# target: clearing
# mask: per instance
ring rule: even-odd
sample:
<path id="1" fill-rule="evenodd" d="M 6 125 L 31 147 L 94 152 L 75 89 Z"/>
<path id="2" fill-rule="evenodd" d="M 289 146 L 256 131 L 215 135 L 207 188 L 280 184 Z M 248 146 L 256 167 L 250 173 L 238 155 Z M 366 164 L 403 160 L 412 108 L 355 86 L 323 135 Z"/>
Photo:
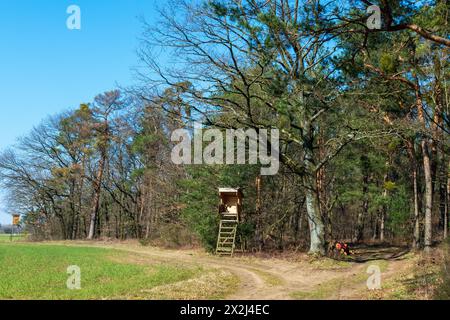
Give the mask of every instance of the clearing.
<path id="1" fill-rule="evenodd" d="M 360 249 L 356 262 L 335 261 L 327 258 L 315 259 L 303 254 L 297 254 L 287 258 L 260 258 L 252 256 L 244 256 L 232 258 L 221 258 L 205 253 L 200 250 L 169 250 L 152 247 L 145 247 L 136 242 L 81 242 L 21 243 L 0 243 L 0 299 L 228 299 L 232 300 L 321 299 L 403 299 L 412 297 L 405 284 L 407 280 L 413 279 L 419 256 L 397 248 L 376 248 Z M 368 290 L 366 284 L 368 277 L 367 270 L 370 265 L 378 265 L 382 273 L 382 290 L 376 292 Z M 82 289 L 73 291 L 66 288 L 66 282 L 68 278 L 67 267 L 75 264 L 81 268 Z"/>

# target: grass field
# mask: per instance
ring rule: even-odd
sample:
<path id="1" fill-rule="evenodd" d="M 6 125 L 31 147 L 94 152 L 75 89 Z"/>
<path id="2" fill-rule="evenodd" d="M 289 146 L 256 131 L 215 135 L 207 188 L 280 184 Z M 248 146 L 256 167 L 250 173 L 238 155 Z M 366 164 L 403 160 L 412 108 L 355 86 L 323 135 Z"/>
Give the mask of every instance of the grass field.
<path id="1" fill-rule="evenodd" d="M 3 242 L 11 242 L 11 235 L 7 234 L 0 234 L 0 243 Z M 12 240 L 12 242 L 15 242 L 20 241 L 25 239 L 25 235 L 13 235 Z"/>
<path id="2" fill-rule="evenodd" d="M 109 299 L 169 299 L 174 296 L 173 290 L 180 290 L 175 286 L 171 289 L 171 285 L 208 274 L 215 273 L 211 270 L 205 270 L 200 267 L 188 267 L 154 261 L 144 262 L 131 254 L 116 250 L 28 244 L 2 242 L 0 246 L 0 299 Z M 66 269 L 73 264 L 81 268 L 81 290 L 68 290 L 66 283 L 70 275 Z M 229 289 L 227 285 L 233 283 L 232 279 L 222 279 L 222 286 L 211 291 L 197 294 L 196 298 L 206 299 L 219 298 Z M 189 282 L 184 289 L 193 291 L 198 289 L 193 281 L 189 289 Z M 163 291 L 160 287 L 167 287 Z"/>
<path id="3" fill-rule="evenodd" d="M 30 300 L 130 299 L 134 300 L 145 299 L 195 300 L 222 299 L 238 300 L 331 299 L 433 299 L 435 288 L 441 286 L 439 298 L 448 299 L 449 275 L 441 276 L 444 256 L 448 257 L 441 248 L 436 248 L 429 257 L 395 247 L 377 248 L 368 247 L 358 249 L 358 257 L 367 262 L 336 261 L 328 258 L 315 258 L 302 254 L 292 257 L 259 257 L 252 255 L 237 256 L 232 259 L 216 257 L 197 249 L 167 249 L 142 245 L 137 242 L 74 241 L 34 243 L 24 241 L 9 242 L 8 238 L 3 237 L 4 242 L 0 242 L 0 300 L 11 299 Z M 378 265 L 381 273 L 381 289 L 375 291 L 367 289 L 368 267 Z M 68 266 L 78 266 L 81 271 L 81 290 L 69 290 L 66 284 L 71 275 L 67 273 Z"/>

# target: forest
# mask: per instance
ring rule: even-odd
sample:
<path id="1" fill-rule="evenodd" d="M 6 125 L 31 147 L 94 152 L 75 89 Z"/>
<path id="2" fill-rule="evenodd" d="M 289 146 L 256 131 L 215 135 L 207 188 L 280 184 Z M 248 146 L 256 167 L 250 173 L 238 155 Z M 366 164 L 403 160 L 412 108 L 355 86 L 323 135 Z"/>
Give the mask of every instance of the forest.
<path id="1" fill-rule="evenodd" d="M 446 0 L 411 1 L 407 0 L 346 0 L 340 1 L 294 0 L 173 0 L 160 4 L 159 21 L 142 21 L 143 31 L 137 57 L 140 65 L 133 72 L 137 85 L 100 93 L 91 101 L 80 101 L 80 106 L 66 106 L 68 111 L 50 116 L 0 155 L 0 185 L 7 193 L 9 212 L 23 215 L 23 227 L 33 240 L 138 239 L 141 243 L 175 247 L 202 245 L 208 251 L 215 250 L 219 225 L 219 187 L 242 188 L 244 196 L 241 222 L 238 228 L 238 246 L 247 252 L 292 250 L 325 256 L 328 243 L 339 241 L 403 245 L 426 251 L 448 237 L 450 208 L 450 118 L 449 94 L 450 2 Z M 280 167 L 276 175 L 261 176 L 261 164 L 174 164 L 171 151 L 179 143 L 171 134 L 178 129 L 188 130 L 195 139 L 195 122 L 205 130 L 278 130 Z M 204 137 L 200 143 L 207 145 L 210 140 Z"/>

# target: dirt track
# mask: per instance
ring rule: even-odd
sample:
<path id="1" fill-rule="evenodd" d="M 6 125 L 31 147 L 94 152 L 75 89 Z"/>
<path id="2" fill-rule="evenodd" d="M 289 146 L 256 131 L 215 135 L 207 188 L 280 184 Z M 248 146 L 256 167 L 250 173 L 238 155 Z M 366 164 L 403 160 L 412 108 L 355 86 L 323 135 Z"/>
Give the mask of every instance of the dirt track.
<path id="1" fill-rule="evenodd" d="M 222 258 L 209 255 L 197 250 L 167 250 L 151 247 L 143 247 L 137 244 L 128 243 L 74 242 L 63 245 L 89 246 L 122 250 L 128 252 L 137 254 L 144 259 L 154 260 L 187 265 L 195 265 L 229 271 L 240 279 L 240 286 L 236 292 L 226 298 L 230 300 L 283 300 L 292 299 L 291 293 L 302 292 L 306 293 L 315 292 L 325 287 L 329 287 L 328 283 L 340 283 L 337 287 L 326 293 L 324 299 L 366 299 L 370 293 L 366 287 L 366 281 L 369 276 L 366 272 L 367 268 L 371 262 L 363 263 L 356 263 L 338 264 L 330 260 L 325 260 L 313 262 L 305 255 L 300 256 L 296 261 L 289 261 L 282 259 L 265 259 L 250 257 Z M 409 267 L 411 261 L 396 258 L 387 260 L 387 266 L 382 276 L 383 280 L 394 277 Z"/>

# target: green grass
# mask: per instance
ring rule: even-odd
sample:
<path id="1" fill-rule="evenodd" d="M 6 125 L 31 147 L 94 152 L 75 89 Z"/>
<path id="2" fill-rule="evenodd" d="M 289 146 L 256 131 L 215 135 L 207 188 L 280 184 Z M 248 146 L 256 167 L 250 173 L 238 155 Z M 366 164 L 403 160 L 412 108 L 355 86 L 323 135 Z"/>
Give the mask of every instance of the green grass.
<path id="1" fill-rule="evenodd" d="M 258 269 L 253 269 L 252 267 L 251 271 L 252 271 L 259 275 L 264 281 L 267 285 L 272 286 L 280 286 L 284 284 L 284 283 L 283 279 L 280 278 L 267 272 L 262 271 Z"/>
<path id="2" fill-rule="evenodd" d="M 200 276 L 205 271 L 198 267 L 183 267 L 166 264 L 141 264 L 125 263 L 128 253 L 115 250 L 27 244 L 9 243 L 0 243 L 0 299 L 30 299 L 35 300 L 48 299 L 52 300 L 67 299 L 135 299 L 158 298 L 157 296 L 147 294 L 152 288 L 176 283 Z M 67 268 L 72 265 L 81 267 L 81 290 L 68 290 L 66 284 L 68 277 Z"/>
<path id="3" fill-rule="evenodd" d="M 345 269 L 351 267 L 351 262 L 342 260 L 339 261 L 325 257 L 321 257 L 319 258 L 315 257 L 311 257 L 309 261 L 310 265 L 320 270 L 328 270 Z"/>
<path id="4" fill-rule="evenodd" d="M 297 300 L 316 300 L 335 299 L 334 295 L 340 291 L 343 285 L 345 285 L 344 280 L 340 279 L 334 279 L 321 284 L 320 283 L 319 288 L 314 290 L 306 292 L 302 291 L 295 292 L 291 294 L 291 297 Z"/>
<path id="5" fill-rule="evenodd" d="M 0 243 L 5 242 L 11 242 L 11 238 L 10 234 L 0 234 Z M 20 241 L 25 239 L 27 237 L 24 235 L 13 235 L 12 240 L 12 242 L 15 242 Z"/>

